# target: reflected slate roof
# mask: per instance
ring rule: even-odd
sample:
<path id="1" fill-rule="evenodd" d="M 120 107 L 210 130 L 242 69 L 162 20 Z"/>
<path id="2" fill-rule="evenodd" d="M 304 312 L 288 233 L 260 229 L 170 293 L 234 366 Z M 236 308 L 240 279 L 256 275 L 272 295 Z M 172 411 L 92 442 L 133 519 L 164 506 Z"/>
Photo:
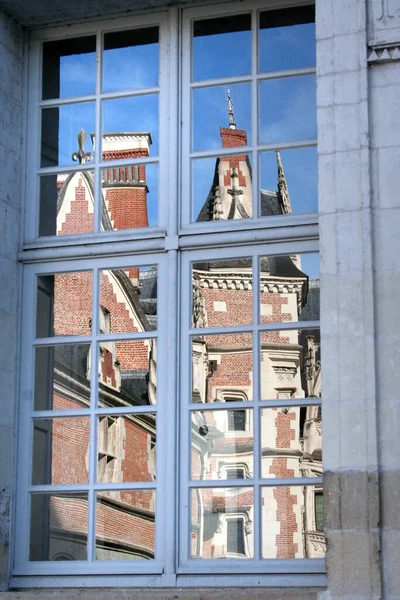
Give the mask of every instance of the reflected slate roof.
<path id="1" fill-rule="evenodd" d="M 284 214 L 278 191 L 268 190 L 261 190 L 261 216 L 267 216 L 280 215 Z M 218 168 L 220 160 L 218 157 L 216 161 L 213 179 L 207 198 L 196 220 L 198 222 L 213 221 L 213 216 L 215 189 L 219 184 Z M 239 203 L 238 207 L 242 218 L 247 218 L 251 215 L 247 214 L 243 206 Z M 252 177 L 252 168 L 248 157 L 246 154 L 246 163 L 249 170 L 250 180 Z M 233 202 L 232 203 L 228 219 L 234 218 L 232 212 L 234 207 Z"/>

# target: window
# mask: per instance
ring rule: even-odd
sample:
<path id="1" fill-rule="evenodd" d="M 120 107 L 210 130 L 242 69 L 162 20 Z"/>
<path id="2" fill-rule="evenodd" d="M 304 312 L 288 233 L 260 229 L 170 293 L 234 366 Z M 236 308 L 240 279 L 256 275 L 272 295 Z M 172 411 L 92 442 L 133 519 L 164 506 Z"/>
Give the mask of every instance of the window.
<path id="1" fill-rule="evenodd" d="M 240 554 L 245 555 L 244 536 L 244 523 L 243 519 L 231 518 L 227 520 L 227 552 L 230 553 Z"/>
<path id="2" fill-rule="evenodd" d="M 125 18 L 32 32 L 29 71 L 29 106 L 27 140 L 27 196 L 24 241 L 24 289 L 18 498 L 14 579 L 18 583 L 28 576 L 32 586 L 45 575 L 56 585 L 61 574 L 91 579 L 112 573 L 128 585 L 156 586 L 226 584 L 239 574 L 267 585 L 271 573 L 305 572 L 316 586 L 324 569 L 325 540 L 317 532 L 317 497 L 322 486 L 318 244 L 316 166 L 314 9 L 310 6 L 267 8 L 256 3 L 183 9 L 179 28 L 177 8 Z"/>

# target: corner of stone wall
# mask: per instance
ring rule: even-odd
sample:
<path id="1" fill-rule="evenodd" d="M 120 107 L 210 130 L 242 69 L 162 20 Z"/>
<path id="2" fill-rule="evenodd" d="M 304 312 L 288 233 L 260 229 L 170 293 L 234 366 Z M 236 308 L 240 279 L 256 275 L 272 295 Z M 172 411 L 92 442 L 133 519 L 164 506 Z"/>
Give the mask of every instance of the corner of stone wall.
<path id="1" fill-rule="evenodd" d="M 17 256 L 21 216 L 20 197 L 20 167 L 22 99 L 23 45 L 23 32 L 17 23 L 7 15 L 0 11 L 0 111 L 2 122 L 0 141 L 0 163 L 2 167 L 2 175 L 0 179 L 0 324 L 0 391 L 0 532 L 0 591 L 7 588 L 10 554 L 12 491 L 14 483 L 13 471 L 16 386 L 18 309 L 18 271 Z"/>

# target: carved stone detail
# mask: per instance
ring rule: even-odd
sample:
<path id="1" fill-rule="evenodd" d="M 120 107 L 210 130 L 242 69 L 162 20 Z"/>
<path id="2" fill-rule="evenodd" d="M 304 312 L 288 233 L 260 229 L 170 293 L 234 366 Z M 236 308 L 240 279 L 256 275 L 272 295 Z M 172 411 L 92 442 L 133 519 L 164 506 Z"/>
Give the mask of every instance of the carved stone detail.
<path id="1" fill-rule="evenodd" d="M 380 63 L 400 60 L 400 44 L 391 45 L 387 44 L 389 45 L 379 47 L 379 45 L 369 49 L 368 58 L 367 57 L 368 63 L 373 63 L 378 62 Z"/>

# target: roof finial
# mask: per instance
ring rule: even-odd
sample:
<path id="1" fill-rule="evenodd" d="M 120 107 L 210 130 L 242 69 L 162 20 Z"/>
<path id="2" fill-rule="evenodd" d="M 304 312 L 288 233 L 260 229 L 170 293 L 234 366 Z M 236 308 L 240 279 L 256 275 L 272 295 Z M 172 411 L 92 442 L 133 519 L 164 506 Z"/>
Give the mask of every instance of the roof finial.
<path id="1" fill-rule="evenodd" d="M 227 102 L 229 117 L 229 128 L 232 129 L 236 129 L 236 125 L 234 117 L 233 104 L 230 94 L 230 90 L 228 88 L 228 93 Z"/>
<path id="2" fill-rule="evenodd" d="M 85 149 L 84 149 L 86 141 L 86 132 L 81 128 L 78 133 L 78 139 L 79 151 L 72 153 L 72 160 L 76 161 L 78 160 L 80 164 L 85 164 L 87 160 L 90 161 L 93 157 L 90 152 L 85 152 Z"/>

